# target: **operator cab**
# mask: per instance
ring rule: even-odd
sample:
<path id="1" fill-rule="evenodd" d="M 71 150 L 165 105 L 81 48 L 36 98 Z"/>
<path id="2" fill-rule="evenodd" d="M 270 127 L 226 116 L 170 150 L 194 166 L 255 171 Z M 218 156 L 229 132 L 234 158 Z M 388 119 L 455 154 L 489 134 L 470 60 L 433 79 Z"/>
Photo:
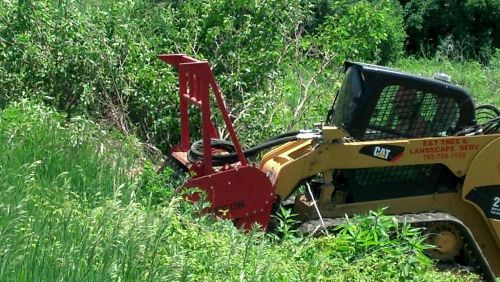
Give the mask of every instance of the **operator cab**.
<path id="1" fill-rule="evenodd" d="M 333 107 L 333 114 L 329 116 L 328 122 L 344 129 L 353 137 L 358 140 L 404 139 L 409 138 L 446 136 L 452 135 L 463 128 L 476 124 L 473 100 L 464 89 L 444 81 L 416 76 L 394 70 L 389 68 L 361 63 L 345 62 L 345 68 L 346 76 Z"/>
<path id="2" fill-rule="evenodd" d="M 476 124 L 473 99 L 463 89 L 444 81 L 416 76 L 379 66 L 359 63 L 345 62 L 346 76 L 328 118 L 328 122 L 345 130 L 355 139 L 359 141 L 451 136 L 466 127 Z M 344 169 L 335 171 L 333 176 L 336 193 L 343 193 L 347 202 L 362 202 L 454 191 L 460 181 L 444 164 L 433 164 L 355 169 Z"/>

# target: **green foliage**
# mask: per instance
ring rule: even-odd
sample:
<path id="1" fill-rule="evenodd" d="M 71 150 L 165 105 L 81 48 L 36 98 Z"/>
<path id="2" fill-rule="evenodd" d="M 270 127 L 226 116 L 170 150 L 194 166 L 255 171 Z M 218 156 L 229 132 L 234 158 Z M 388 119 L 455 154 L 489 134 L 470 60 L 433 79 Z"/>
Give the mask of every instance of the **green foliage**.
<path id="1" fill-rule="evenodd" d="M 395 61 L 402 53 L 405 34 L 402 23 L 401 9 L 398 3 L 390 0 L 370 1 L 355 1 L 345 0 L 332 2 L 330 5 L 331 14 L 327 15 L 324 22 L 318 28 L 318 41 L 322 49 L 329 53 L 334 52 L 340 54 L 339 59 L 336 63 L 341 64 L 346 59 L 368 61 L 376 63 L 385 64 Z"/>
<path id="2" fill-rule="evenodd" d="M 340 86 L 342 69 L 342 65 L 345 60 L 358 60 L 385 64 L 395 60 L 401 55 L 403 47 L 404 33 L 399 3 L 391 0 L 369 1 L 306 1 L 311 12 L 305 14 L 300 23 L 296 27 L 294 32 L 287 37 L 287 46 L 286 50 L 290 50 L 290 56 L 283 59 L 282 64 L 286 70 L 279 77 L 271 77 L 268 89 L 263 93 L 257 93 L 253 103 L 257 108 L 258 113 L 251 113 L 252 109 L 245 108 L 243 112 L 249 114 L 241 119 L 247 127 L 250 125 L 255 126 L 255 119 L 268 121 L 261 126 L 261 132 L 272 132 L 278 128 L 284 131 L 299 127 L 311 127 L 315 123 L 324 121 L 327 111 L 334 99 L 334 95 Z"/>
<path id="3" fill-rule="evenodd" d="M 242 0 L 232 1 L 216 1 L 196 0 L 183 3 L 175 9 L 175 13 L 177 29 L 182 31 L 185 40 L 177 45 L 184 47 L 181 51 L 195 55 L 199 54 L 211 62 L 215 73 L 221 81 L 224 90 L 230 98 L 262 88 L 267 76 L 271 73 L 279 70 L 278 60 L 285 55 L 282 51 L 286 45 L 284 35 L 293 31 L 294 26 L 302 16 L 300 1 L 246 1 Z"/>
<path id="4" fill-rule="evenodd" d="M 236 228 L 230 222 L 199 215 L 204 206 L 194 206 L 168 192 L 172 187 L 165 187 L 165 193 L 160 192 L 161 183 L 171 172 L 167 171 L 162 175 L 155 175 L 150 164 L 140 165 L 135 144 L 107 133 L 93 123 L 73 118 L 71 124 L 49 108 L 23 102 L 11 106 L 0 112 L 0 215 L 0 281 L 67 281 L 208 281 L 321 281 L 372 280 L 387 279 L 394 282 L 402 277 L 422 281 L 441 281 L 474 279 L 469 276 L 455 276 L 435 272 L 426 259 L 420 259 L 422 247 L 416 230 L 396 227 L 391 219 L 378 213 L 353 219 L 337 237 L 305 238 L 298 240 L 290 226 L 290 212 L 282 212 L 284 225 L 288 235 L 277 240 L 255 229 L 247 233 Z M 158 204 L 151 202 L 151 192 L 159 194 L 164 203 Z M 400 263 L 392 261 L 397 254 Z M 359 222 L 362 226 L 356 227 L 353 222 Z M 367 228 L 369 235 L 360 228 Z"/>
<path id="5" fill-rule="evenodd" d="M 182 48 L 176 50 L 209 60 L 225 97 L 230 114 L 236 125 L 241 138 L 256 143 L 254 140 L 261 140 L 266 137 L 262 133 L 280 132 L 281 126 L 273 128 L 272 119 L 272 114 L 275 110 L 276 97 L 269 92 L 269 84 L 278 79 L 288 66 L 285 62 L 293 53 L 295 49 L 289 38 L 308 12 L 308 7 L 295 0 L 291 1 L 228 1 L 224 0 L 216 1 L 196 0 L 178 4 L 175 8 L 176 28 L 182 32 L 176 45 Z"/>
<path id="6" fill-rule="evenodd" d="M 159 136 L 170 138 L 170 129 L 176 128 L 177 120 L 172 118 L 172 105 L 177 102 L 175 94 L 175 77 L 157 58 L 158 53 L 170 51 L 163 37 L 170 38 L 169 33 L 160 33 L 156 26 L 168 27 L 170 22 L 169 13 L 161 13 L 162 7 L 138 1 L 113 2 L 91 5 L 91 2 L 65 1 L 5 1 L 0 2 L 0 10 L 5 11 L 0 18 L 0 107 L 4 107 L 9 102 L 25 97 L 36 99 L 72 115 L 87 114 L 100 119 L 104 119 L 126 132 L 132 132 L 135 126 L 145 136 L 160 140 Z"/>
<path id="7" fill-rule="evenodd" d="M 26 1 L 2 0 L 0 4 L 0 108 L 21 98 L 35 99 L 66 113 L 68 118 L 83 114 L 114 125 L 125 133 L 137 133 L 143 140 L 154 144 L 165 152 L 179 140 L 178 103 L 176 76 L 171 68 L 158 60 L 157 55 L 163 53 L 183 53 L 210 61 L 224 93 L 232 115 L 245 140 L 262 139 L 261 132 L 273 132 L 292 127 L 300 120 L 302 111 L 294 112 L 297 104 L 290 104 L 283 110 L 293 113 L 291 121 L 281 121 L 287 115 L 276 115 L 276 104 L 281 96 L 275 93 L 289 90 L 275 87 L 283 84 L 282 78 L 299 63 L 302 69 L 322 65 L 322 60 L 334 54 L 336 65 L 348 57 L 376 62 L 392 61 L 400 53 L 403 32 L 397 6 L 394 1 L 382 0 L 371 3 L 364 1 L 351 5 L 348 1 L 334 2 L 329 9 L 333 13 L 320 28 L 304 29 L 312 11 L 322 5 L 319 1 L 209 1 L 205 0 L 162 2 L 157 3 L 145 0 L 107 1 Z M 331 64 L 320 69 L 322 81 L 332 80 L 336 72 L 327 70 Z M 319 96 L 322 91 L 312 95 L 300 88 L 296 96 Z M 298 99 L 302 109 L 310 104 L 301 102 L 315 99 Z M 318 47 L 325 49 L 318 54 Z"/>
<path id="8" fill-rule="evenodd" d="M 405 8 L 405 20 L 408 36 L 408 49 L 415 54 L 420 51 L 433 53 L 437 51 L 453 57 L 459 56 L 465 59 L 477 59 L 483 62 L 488 62 L 496 48 L 500 48 L 500 25 L 498 20 L 500 16 L 500 4 L 498 0 L 471 0 L 467 1 L 455 0 L 401 0 Z"/>
<path id="9" fill-rule="evenodd" d="M 275 222 L 276 226 L 273 229 L 269 234 L 273 239 L 278 240 L 284 241 L 291 240 L 299 242 L 303 239 L 296 228 L 298 221 L 293 217 L 295 216 L 290 209 L 286 209 L 281 206 L 276 215 L 273 215 L 271 221 Z"/>
<path id="10" fill-rule="evenodd" d="M 336 234 L 322 237 L 314 242 L 314 247 L 318 249 L 315 253 L 318 259 L 336 263 L 330 267 L 336 272 L 340 269 L 353 276 L 353 280 L 363 280 L 376 276 L 379 281 L 392 280 L 420 280 L 413 276 L 415 272 L 421 273 L 426 271 L 430 261 L 422 252 L 428 247 L 424 244 L 419 230 L 411 227 L 407 224 L 399 225 L 394 218 L 383 215 L 381 210 L 365 216 L 348 219 L 346 223 L 338 227 Z M 351 268 L 358 266 L 370 265 L 357 273 L 353 273 Z"/>
<path id="11" fill-rule="evenodd" d="M 149 162 L 146 162 L 143 169 L 141 176 L 142 180 L 141 182 L 142 186 L 139 193 L 140 196 L 148 199 L 148 205 L 156 205 L 164 203 L 169 201 L 173 197 L 175 190 L 176 185 L 168 185 L 171 179 L 174 172 L 169 168 L 167 168 L 162 171 L 158 173 L 154 168 L 153 164 Z"/>
<path id="12" fill-rule="evenodd" d="M 139 149 L 131 142 L 124 139 L 115 139 L 114 135 L 102 130 L 95 124 L 80 118 L 73 118 L 71 123 L 67 124 L 60 115 L 45 107 L 22 101 L 2 111 L 0 117 L 0 146 L 2 153 L 0 164 L 2 171 L 2 189 L 19 186 L 22 181 L 29 179 L 38 186 L 33 188 L 45 190 L 54 188 L 54 197 L 49 200 L 57 202 L 66 199 L 84 199 L 87 204 L 95 205 L 105 197 L 121 194 L 120 198 L 127 202 L 133 196 L 134 190 L 124 190 L 124 186 L 129 189 L 135 189 L 129 174 L 133 167 L 139 165 L 136 160 L 140 155 Z M 116 185 L 118 182 L 125 186 Z"/>
<path id="13" fill-rule="evenodd" d="M 136 132 L 146 140 L 166 150 L 178 141 L 177 95 L 176 78 L 171 68 L 158 60 L 157 55 L 163 53 L 186 53 L 194 57 L 210 59 L 216 74 L 235 113 L 241 110 L 241 104 L 252 98 L 250 92 L 262 89 L 268 76 L 276 73 L 279 69 L 285 42 L 283 35 L 290 33 L 302 14 L 300 2 L 266 1 L 255 2 L 241 1 L 189 1 L 176 4 L 156 3 L 144 0 L 108 1 L 94 3 L 90 1 L 19 1 L 3 0 L 0 4 L 0 106 L 24 97 L 35 98 L 71 115 L 86 114 L 113 124 L 126 133 Z"/>

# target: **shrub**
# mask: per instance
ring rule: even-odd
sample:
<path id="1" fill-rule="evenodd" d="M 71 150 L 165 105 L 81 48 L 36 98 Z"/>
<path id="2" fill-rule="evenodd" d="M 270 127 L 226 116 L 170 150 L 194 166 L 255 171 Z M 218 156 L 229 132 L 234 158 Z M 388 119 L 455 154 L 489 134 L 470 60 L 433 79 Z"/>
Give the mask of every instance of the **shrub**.
<path id="1" fill-rule="evenodd" d="M 366 0 L 353 2 L 348 0 L 331 2 L 330 7 L 331 13 L 326 16 L 325 21 L 319 25 L 317 32 L 318 40 L 320 45 L 325 51 L 338 53 L 339 57 L 338 64 L 340 64 L 346 59 L 367 61 L 384 65 L 390 62 L 394 62 L 402 53 L 405 34 L 402 23 L 401 8 L 397 2 L 389 0 L 369 1 Z"/>
<path id="2" fill-rule="evenodd" d="M 464 1 L 456 0 L 452 1 L 446 0 L 401 0 L 405 10 L 405 21 L 408 35 L 407 48 L 411 53 L 428 52 L 432 53 L 439 51 L 456 58 L 460 57 L 464 59 L 477 59 L 484 63 L 489 61 L 496 48 L 500 48 L 500 25 L 498 19 L 500 15 L 500 7 L 497 0 L 476 0 Z"/>
<path id="3" fill-rule="evenodd" d="M 305 17 L 302 22 L 288 38 L 288 49 L 293 51 L 291 57 L 283 60 L 282 64 L 287 71 L 280 76 L 270 78 L 270 86 L 267 93 L 258 93 L 266 99 L 273 102 L 266 105 L 256 104 L 256 111 L 261 113 L 261 120 L 267 116 L 274 129 L 280 127 L 284 130 L 300 126 L 310 128 L 317 122 L 323 122 L 341 82 L 342 65 L 345 60 L 358 60 L 375 63 L 385 64 L 395 61 L 402 53 L 404 34 L 399 3 L 390 0 L 370 1 L 309 1 L 313 14 L 316 18 Z M 247 125 L 251 123 L 252 114 L 246 120 Z M 271 132 L 266 127 L 265 132 Z M 326 10 L 319 11 L 319 7 Z"/>
<path id="4" fill-rule="evenodd" d="M 430 264 L 430 260 L 422 252 L 429 247 L 424 244 L 419 230 L 405 224 L 398 224 L 395 219 L 384 215 L 379 211 L 369 213 L 369 215 L 356 217 L 352 219 L 347 219 L 345 223 L 336 228 L 335 235 L 329 235 L 321 237 L 312 244 L 315 249 L 314 255 L 320 260 L 331 263 L 332 274 L 341 271 L 353 280 L 365 280 L 375 276 L 382 281 L 389 280 L 407 281 L 415 278 L 414 272 L 423 273 Z M 371 265 L 361 269 L 357 268 L 364 265 Z"/>
<path id="5" fill-rule="evenodd" d="M 76 115 L 85 114 L 114 125 L 125 133 L 137 133 L 144 140 L 154 144 L 166 152 L 179 138 L 176 79 L 173 69 L 156 59 L 159 53 L 187 53 L 193 57 L 209 59 L 224 92 L 232 116 L 246 139 L 262 139 L 261 132 L 269 132 L 269 125 L 260 125 L 254 120 L 272 121 L 273 125 L 287 122 L 274 119 L 275 105 L 280 96 L 270 94 L 269 88 L 277 85 L 290 69 L 296 69 L 294 62 L 298 53 L 304 55 L 300 62 L 306 69 L 317 62 L 305 63 L 311 58 L 306 46 L 321 46 L 337 55 L 336 63 L 342 61 L 348 52 L 354 60 L 359 58 L 383 62 L 393 60 L 398 53 L 402 30 L 396 31 L 398 20 L 394 3 L 388 0 L 379 1 L 373 4 L 364 0 L 351 7 L 347 0 L 332 4 L 331 10 L 335 11 L 319 29 L 307 32 L 302 25 L 310 15 L 310 9 L 318 5 L 313 1 L 207 1 L 153 2 L 145 0 L 110 1 L 25 1 L 3 0 L 0 7 L 0 108 L 23 97 L 35 99 L 66 113 L 68 119 Z M 357 22 L 349 28 L 341 27 L 349 22 L 351 17 Z M 255 126 L 251 128 L 242 123 L 251 120 Z M 296 104 L 286 110 L 293 111 Z M 299 120 L 300 112 L 293 120 Z"/>
<path id="6" fill-rule="evenodd" d="M 263 88 L 268 75 L 278 71 L 283 54 L 284 34 L 290 33 L 301 14 L 300 2 L 266 1 L 257 2 L 239 1 L 191 1 L 172 4 L 142 0 L 92 2 L 88 1 L 17 1 L 3 0 L 0 5 L 0 108 L 20 98 L 33 98 L 55 107 L 71 116 L 85 114 L 112 123 L 125 133 L 137 132 L 144 140 L 156 144 L 165 151 L 178 141 L 178 126 L 176 77 L 171 68 L 158 60 L 157 55 L 161 53 L 186 53 L 192 56 L 210 60 L 234 114 L 240 111 L 246 101 L 253 98 L 250 93 Z"/>

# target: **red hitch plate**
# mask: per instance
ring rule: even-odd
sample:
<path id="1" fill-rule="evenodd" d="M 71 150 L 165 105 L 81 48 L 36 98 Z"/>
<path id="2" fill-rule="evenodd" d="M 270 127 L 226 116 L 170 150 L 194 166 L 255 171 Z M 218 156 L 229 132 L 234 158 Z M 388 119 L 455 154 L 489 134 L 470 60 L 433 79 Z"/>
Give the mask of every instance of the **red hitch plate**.
<path id="1" fill-rule="evenodd" d="M 270 181 L 266 175 L 258 169 L 251 166 L 235 168 L 188 180 L 186 187 L 195 187 L 199 188 L 207 193 L 207 200 L 212 204 L 209 211 L 223 218 L 233 220 L 237 226 L 246 229 L 251 229 L 254 223 L 260 224 L 263 229 L 267 228 L 270 219 L 272 207 L 275 197 L 274 190 Z M 199 200 L 199 194 L 188 198 L 193 201 Z"/>

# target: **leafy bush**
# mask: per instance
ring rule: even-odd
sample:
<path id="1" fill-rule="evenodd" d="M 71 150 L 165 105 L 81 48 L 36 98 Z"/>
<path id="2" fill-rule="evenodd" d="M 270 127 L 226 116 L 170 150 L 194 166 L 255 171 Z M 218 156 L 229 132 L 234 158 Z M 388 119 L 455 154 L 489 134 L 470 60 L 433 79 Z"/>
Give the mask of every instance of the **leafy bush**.
<path id="1" fill-rule="evenodd" d="M 317 258 L 334 264 L 329 267 L 337 274 L 339 269 L 356 281 L 368 279 L 375 276 L 382 281 L 389 280 L 410 280 L 415 279 L 414 272 L 423 273 L 431 261 L 422 252 L 429 247 L 425 245 L 418 229 L 412 228 L 406 224 L 399 225 L 394 218 L 383 215 L 381 211 L 377 211 L 365 216 L 348 219 L 346 223 L 338 227 L 335 235 L 321 237 L 313 243 L 315 250 L 314 254 Z M 370 265 L 362 269 L 354 270 L 364 265 Z"/>
<path id="2" fill-rule="evenodd" d="M 311 128 L 313 123 L 323 122 L 341 82 L 342 65 L 345 60 L 357 60 L 385 64 L 396 60 L 402 52 L 405 33 L 403 29 L 399 3 L 390 0 L 370 1 L 310 1 L 312 11 L 318 12 L 313 16 L 320 17 L 314 22 L 308 17 L 303 19 L 303 25 L 298 25 L 294 33 L 288 37 L 289 49 L 293 50 L 292 57 L 282 63 L 287 70 L 282 76 L 270 81 L 269 95 L 264 96 L 273 102 L 258 108 L 265 116 L 269 116 L 273 128 L 282 127 L 286 129 L 295 128 L 299 126 Z M 318 11 L 320 7 L 326 11 Z"/>
<path id="3" fill-rule="evenodd" d="M 174 143 L 178 141 L 177 97 L 176 78 L 171 68 L 158 60 L 157 55 L 161 53 L 186 53 L 194 57 L 210 59 L 235 115 L 241 110 L 241 104 L 252 98 L 249 93 L 263 88 L 267 75 L 278 70 L 284 44 L 283 34 L 290 33 L 301 14 L 300 2 L 264 1 L 254 3 L 246 1 L 192 1 L 173 4 L 140 0 L 94 2 L 90 1 L 17 1 L 3 0 L 0 6 L 0 108 L 20 98 L 34 98 L 67 113 L 69 117 L 85 113 L 113 124 L 126 133 L 138 133 L 146 140 L 159 146 L 166 151 Z"/>
<path id="4" fill-rule="evenodd" d="M 331 14 L 326 15 L 325 22 L 318 26 L 318 40 L 322 48 L 327 52 L 335 52 L 340 54 L 338 64 L 342 64 L 345 59 L 368 61 L 385 65 L 390 62 L 394 62 L 402 53 L 405 34 L 403 27 L 403 23 L 401 8 L 397 2 L 389 0 L 369 1 L 365 0 L 361 1 L 354 1 L 345 0 L 331 2 L 330 6 Z"/>
<path id="5" fill-rule="evenodd" d="M 405 23 L 407 27 L 408 39 L 407 49 L 413 53 L 428 52 L 432 54 L 437 51 L 448 55 L 453 58 L 460 57 L 464 59 L 477 59 L 483 62 L 488 62 L 496 48 L 500 48 L 500 24 L 498 20 L 500 15 L 500 6 L 497 0 L 474 0 L 464 1 L 456 0 L 452 1 L 446 0 L 400 0 L 405 8 Z"/>
<path id="6" fill-rule="evenodd" d="M 400 42 L 403 35 L 394 1 L 385 0 L 372 4 L 364 0 L 351 7 L 349 1 L 333 2 L 331 10 L 335 11 L 319 29 L 307 31 L 302 26 L 317 4 L 313 1 L 210 1 L 204 0 L 168 2 L 153 2 L 145 0 L 105 1 L 26 1 L 2 0 L 0 7 L 0 107 L 22 98 L 32 98 L 65 112 L 69 118 L 76 115 L 86 114 L 96 119 L 110 123 L 126 133 L 137 133 L 142 139 L 159 147 L 165 152 L 178 141 L 179 126 L 178 121 L 176 77 L 171 68 L 158 60 L 157 55 L 161 53 L 186 53 L 194 57 L 209 59 L 227 100 L 233 119 L 247 140 L 263 138 L 261 132 L 270 132 L 270 125 L 285 124 L 282 128 L 292 127 L 300 119 L 301 111 L 296 112 L 292 122 L 276 120 L 284 115 L 274 115 L 280 95 L 271 94 L 291 69 L 296 70 L 297 55 L 302 69 L 320 64 L 311 52 L 319 46 L 336 54 L 335 65 L 345 59 L 346 54 L 351 53 L 351 57 L 383 62 L 393 60 L 401 49 Z M 325 67 L 320 71 L 328 73 L 322 79 L 332 80 L 334 74 Z M 347 28 L 340 26 L 349 22 L 351 17 L 356 20 L 356 25 Z M 293 112 L 296 105 L 292 104 L 285 110 Z M 299 90 L 299 96 L 309 91 Z M 248 121 L 254 125 L 249 129 Z"/>
<path id="7" fill-rule="evenodd" d="M 279 60 L 287 54 L 282 52 L 285 46 L 285 35 L 291 32 L 302 16 L 302 7 L 299 1 L 259 1 L 255 2 L 242 0 L 232 1 L 216 1 L 196 0 L 186 2 L 178 5 L 175 11 L 177 29 L 181 31 L 186 38 L 177 45 L 184 47 L 182 51 L 195 55 L 199 54 L 211 62 L 215 73 L 220 81 L 229 98 L 233 98 L 262 88 L 268 74 L 280 69 Z"/>
<path id="8" fill-rule="evenodd" d="M 73 1 L 2 1 L 0 9 L 6 11 L 0 19 L 0 63 L 0 100 L 4 104 L 25 97 L 34 98 L 67 113 L 69 117 L 81 114 L 87 114 L 112 123 L 125 132 L 133 132 L 135 126 L 145 135 L 148 131 L 155 138 L 158 134 L 169 138 L 168 129 L 176 127 L 171 115 L 171 105 L 177 100 L 174 94 L 175 78 L 156 57 L 160 52 L 169 50 L 158 37 L 148 38 L 148 35 L 159 31 L 152 25 L 144 25 L 140 23 L 147 22 L 160 24 L 169 22 L 168 14 L 160 14 L 161 8 L 145 2 L 111 2 L 93 6 Z"/>

